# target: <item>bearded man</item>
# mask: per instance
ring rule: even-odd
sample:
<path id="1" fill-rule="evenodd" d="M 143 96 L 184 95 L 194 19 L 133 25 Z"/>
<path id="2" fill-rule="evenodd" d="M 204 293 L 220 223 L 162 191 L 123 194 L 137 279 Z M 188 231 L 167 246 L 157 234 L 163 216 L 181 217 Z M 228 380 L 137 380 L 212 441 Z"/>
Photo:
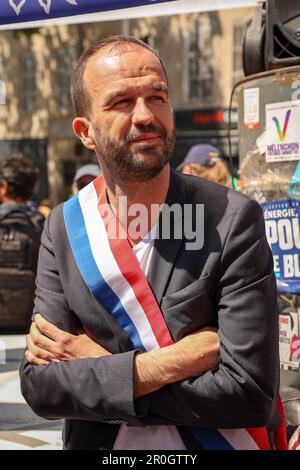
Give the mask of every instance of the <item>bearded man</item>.
<path id="1" fill-rule="evenodd" d="M 82 55 L 74 72 L 71 89 L 76 115 L 73 124 L 74 131 L 86 148 L 96 152 L 103 174 L 71 199 L 53 210 L 45 226 L 40 253 L 34 319 L 27 340 L 27 349 L 21 371 L 22 393 L 36 414 L 50 419 L 65 418 L 64 449 L 245 449 L 274 448 L 274 432 L 281 422 L 275 405 L 279 382 L 278 327 L 276 308 L 276 291 L 271 254 L 266 241 L 262 213 L 258 204 L 245 196 L 221 186 L 196 178 L 172 172 L 169 163 L 174 149 L 174 128 L 166 72 L 159 58 L 146 44 L 134 38 L 115 36 L 101 41 Z M 137 221 L 137 204 L 143 214 Z"/>

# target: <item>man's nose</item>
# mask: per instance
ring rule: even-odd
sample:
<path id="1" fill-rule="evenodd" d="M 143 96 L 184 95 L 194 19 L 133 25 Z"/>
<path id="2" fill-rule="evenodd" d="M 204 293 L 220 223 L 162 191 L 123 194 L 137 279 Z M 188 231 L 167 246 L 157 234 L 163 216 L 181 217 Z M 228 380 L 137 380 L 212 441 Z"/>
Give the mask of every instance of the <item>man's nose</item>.
<path id="1" fill-rule="evenodd" d="M 147 105 L 147 104 L 143 98 L 138 98 L 135 105 L 132 116 L 132 122 L 135 126 L 136 125 L 140 124 L 147 125 L 153 122 L 154 117 L 151 111 Z"/>

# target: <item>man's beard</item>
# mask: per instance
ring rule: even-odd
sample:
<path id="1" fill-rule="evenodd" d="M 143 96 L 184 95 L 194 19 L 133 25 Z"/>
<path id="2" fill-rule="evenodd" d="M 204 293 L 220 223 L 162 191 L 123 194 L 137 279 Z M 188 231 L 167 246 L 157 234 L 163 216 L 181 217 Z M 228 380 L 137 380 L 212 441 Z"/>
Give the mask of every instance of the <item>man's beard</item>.
<path id="1" fill-rule="evenodd" d="M 139 182 L 151 180 L 160 173 L 165 166 L 171 159 L 173 154 L 175 141 L 175 136 L 174 131 L 169 138 L 166 132 L 161 126 L 151 124 L 146 126 L 142 125 L 137 126 L 127 134 L 122 142 L 118 142 L 104 135 L 98 127 L 94 126 L 96 141 L 96 152 L 101 162 L 103 161 L 108 171 L 117 181 L 132 182 Z M 157 134 L 161 137 L 161 144 L 149 145 L 136 144 L 137 150 L 129 150 L 129 144 L 143 134 L 151 132 Z"/>

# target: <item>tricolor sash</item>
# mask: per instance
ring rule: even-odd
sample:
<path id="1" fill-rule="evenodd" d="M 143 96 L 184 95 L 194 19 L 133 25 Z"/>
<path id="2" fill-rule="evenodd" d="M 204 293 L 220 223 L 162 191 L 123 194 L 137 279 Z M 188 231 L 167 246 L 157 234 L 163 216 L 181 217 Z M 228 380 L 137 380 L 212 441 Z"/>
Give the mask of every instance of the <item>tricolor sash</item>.
<path id="1" fill-rule="evenodd" d="M 148 351 L 174 344 L 161 311 L 145 276 L 141 269 L 128 241 L 126 234 L 107 204 L 104 178 L 100 176 L 64 204 L 64 218 L 69 241 L 78 267 L 84 281 L 94 297 L 116 320 L 125 331 L 131 340 L 133 347 L 140 351 Z M 266 427 L 251 429 L 216 429 L 189 427 L 193 434 L 204 448 L 210 450 L 270 450 L 270 446 Z M 284 425 L 276 444 L 277 448 L 286 448 L 284 440 Z M 118 226 L 117 236 L 111 236 L 109 227 Z"/>

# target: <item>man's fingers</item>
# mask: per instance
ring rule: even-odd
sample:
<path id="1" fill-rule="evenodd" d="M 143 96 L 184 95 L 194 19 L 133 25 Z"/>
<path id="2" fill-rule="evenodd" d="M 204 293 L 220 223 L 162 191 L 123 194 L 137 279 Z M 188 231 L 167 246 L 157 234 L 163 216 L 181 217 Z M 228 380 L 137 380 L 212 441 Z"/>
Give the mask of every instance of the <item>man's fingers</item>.
<path id="1" fill-rule="evenodd" d="M 62 361 L 67 361 L 75 359 L 91 357 L 99 357 L 105 355 L 109 355 L 111 354 L 100 345 L 85 334 L 77 335 L 73 335 L 56 327 L 43 318 L 40 314 L 36 314 L 34 321 L 31 326 L 28 341 L 28 348 L 35 358 L 53 362 L 55 358 Z"/>
<path id="2" fill-rule="evenodd" d="M 37 347 L 41 349 L 49 352 L 57 356 L 59 353 L 56 343 L 41 333 L 37 326 L 35 322 L 34 321 L 31 325 L 30 330 L 30 335 L 32 343 Z"/>
<path id="3" fill-rule="evenodd" d="M 31 324 L 30 331 L 30 336 L 33 344 L 37 347 L 41 349 L 49 352 L 54 355 L 57 359 L 62 360 L 69 360 L 72 358 L 72 354 L 69 352 L 71 340 L 74 338 L 71 334 L 58 329 L 59 335 L 55 341 L 51 339 L 43 333 L 39 329 L 35 321 Z M 42 321 L 39 317 L 39 323 Z"/>
<path id="4" fill-rule="evenodd" d="M 25 354 L 26 359 L 30 364 L 35 365 L 47 365 L 49 362 L 46 361 L 35 357 L 30 351 L 26 351 Z"/>
<path id="5" fill-rule="evenodd" d="M 42 333 L 46 336 L 54 341 L 58 340 L 60 335 L 66 332 L 64 332 L 51 323 L 44 319 L 40 314 L 36 314 L 34 318 L 34 321 L 36 324 L 41 333 Z"/>
<path id="6" fill-rule="evenodd" d="M 31 354 L 37 358 L 48 362 L 56 360 L 55 356 L 50 352 L 46 350 L 44 350 L 34 344 L 32 340 L 30 335 L 26 335 L 26 340 L 27 348 Z"/>

